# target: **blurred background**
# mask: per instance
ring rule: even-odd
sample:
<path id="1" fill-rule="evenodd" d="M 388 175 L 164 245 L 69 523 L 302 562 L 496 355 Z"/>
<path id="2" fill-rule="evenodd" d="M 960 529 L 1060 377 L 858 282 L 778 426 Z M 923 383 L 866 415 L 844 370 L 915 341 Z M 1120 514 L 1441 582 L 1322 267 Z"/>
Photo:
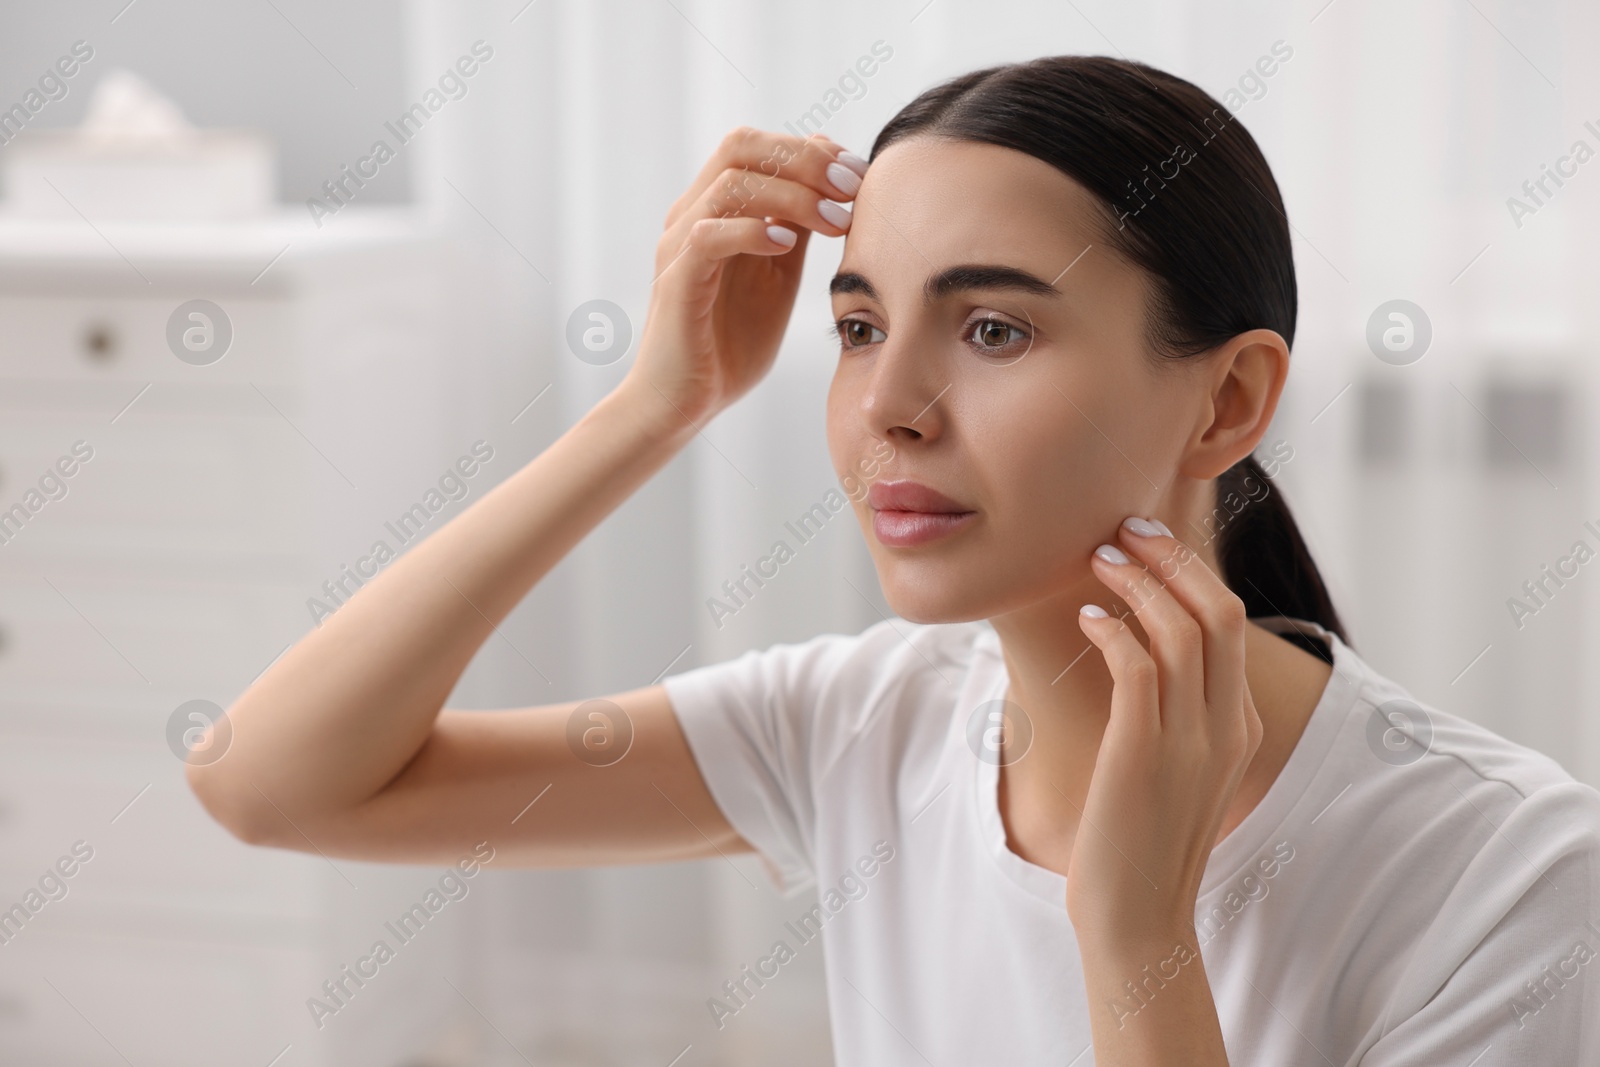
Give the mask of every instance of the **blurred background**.
<path id="1" fill-rule="evenodd" d="M 332 1002 L 324 992 L 442 873 L 244 847 L 210 821 L 184 786 L 183 740 L 346 596 L 379 543 L 401 552 L 538 453 L 621 379 L 634 355 L 664 214 L 726 130 L 739 124 L 823 133 L 864 155 L 891 114 L 936 80 L 983 65 L 1069 51 L 1129 56 L 1185 76 L 1225 101 L 1261 144 L 1281 184 L 1294 232 L 1301 301 L 1292 377 L 1267 442 L 1291 455 L 1278 476 L 1361 654 L 1420 698 L 1557 757 L 1576 777 L 1600 785 L 1596 432 L 1600 190 L 1600 8 L 1577 0 L 1237 3 L 945 0 L 750 6 L 725 0 L 507 0 L 493 3 L 138 0 L 22 5 L 0 14 L 0 616 L 0 910 L 0 1061 L 45 1065 L 817 1064 L 830 1062 L 820 949 L 806 950 L 719 1029 L 706 1005 L 811 902 L 776 897 L 754 859 L 573 873 L 484 870 L 365 984 Z M 887 611 L 849 515 L 826 528 L 736 614 L 715 622 L 707 601 L 833 486 L 821 415 L 834 360 L 825 287 L 843 245 L 816 238 L 789 337 L 774 371 L 568 557 L 487 642 L 450 703 L 489 709 L 618 692 L 774 642 L 863 629 Z"/>

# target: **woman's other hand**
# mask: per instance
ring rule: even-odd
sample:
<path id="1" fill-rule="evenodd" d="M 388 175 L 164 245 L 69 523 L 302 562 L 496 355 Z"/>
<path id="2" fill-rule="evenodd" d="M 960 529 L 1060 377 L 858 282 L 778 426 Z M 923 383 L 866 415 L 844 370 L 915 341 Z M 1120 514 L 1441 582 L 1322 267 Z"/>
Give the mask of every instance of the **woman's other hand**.
<path id="1" fill-rule="evenodd" d="M 1245 680 L 1245 609 L 1241 600 L 1194 551 L 1146 519 L 1129 518 L 1119 530 L 1120 546 L 1100 546 L 1092 562 L 1095 574 L 1113 592 L 1125 600 L 1150 638 L 1148 651 L 1124 621 L 1088 610 L 1080 614 L 1080 628 L 1105 656 L 1114 684 L 1109 721 L 1097 758 L 1069 863 L 1067 907 L 1079 935 L 1119 943 L 1178 938 L 1192 945 L 1194 912 L 1199 887 L 1218 832 L 1243 776 L 1261 742 L 1263 727 Z"/>

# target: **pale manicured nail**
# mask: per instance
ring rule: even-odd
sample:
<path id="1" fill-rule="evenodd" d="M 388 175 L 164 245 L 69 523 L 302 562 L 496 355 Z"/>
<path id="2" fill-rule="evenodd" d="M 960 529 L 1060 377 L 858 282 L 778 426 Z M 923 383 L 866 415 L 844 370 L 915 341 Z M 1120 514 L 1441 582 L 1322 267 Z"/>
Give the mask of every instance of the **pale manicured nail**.
<path id="1" fill-rule="evenodd" d="M 848 229 L 851 219 L 851 213 L 843 206 L 830 200 L 821 200 L 818 205 L 818 213 L 823 219 L 838 228 Z"/>
<path id="2" fill-rule="evenodd" d="M 836 162 L 828 165 L 825 172 L 831 184 L 845 196 L 854 196 L 861 186 L 861 177 L 847 167 Z"/>
<path id="3" fill-rule="evenodd" d="M 836 157 L 837 161 L 852 169 L 858 176 L 865 177 L 869 164 L 867 160 L 845 149 Z"/>
<path id="4" fill-rule="evenodd" d="M 1102 544 L 1095 551 L 1095 555 L 1112 564 L 1126 564 L 1130 561 L 1123 552 L 1114 546 L 1107 544 Z"/>
<path id="5" fill-rule="evenodd" d="M 1152 523 L 1165 535 L 1171 537 L 1175 537 L 1167 526 L 1158 519 L 1151 519 Z"/>
<path id="6" fill-rule="evenodd" d="M 793 247 L 797 240 L 797 235 L 795 231 L 776 225 L 769 225 L 766 229 L 767 234 L 772 241 L 785 247 Z"/>
<path id="7" fill-rule="evenodd" d="M 1105 618 L 1109 616 L 1106 610 L 1099 606 L 1091 603 L 1092 604 L 1084 604 L 1080 609 L 1081 615 L 1093 618 Z"/>
<path id="8" fill-rule="evenodd" d="M 1145 537 L 1160 535 L 1167 532 L 1154 522 L 1135 516 L 1129 516 L 1124 521 L 1122 525 L 1132 533 L 1138 536 Z"/>

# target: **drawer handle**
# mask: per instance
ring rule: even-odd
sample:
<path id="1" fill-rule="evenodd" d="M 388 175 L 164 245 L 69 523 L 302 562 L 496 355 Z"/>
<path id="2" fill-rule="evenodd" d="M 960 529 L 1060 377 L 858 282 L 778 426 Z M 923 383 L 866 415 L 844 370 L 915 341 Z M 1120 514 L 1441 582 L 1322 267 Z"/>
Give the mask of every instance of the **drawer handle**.
<path id="1" fill-rule="evenodd" d="M 114 332 L 109 325 L 102 323 L 92 323 L 84 332 L 82 343 L 85 355 L 90 359 L 97 362 L 106 362 L 115 356 L 117 345 L 117 340 Z"/>

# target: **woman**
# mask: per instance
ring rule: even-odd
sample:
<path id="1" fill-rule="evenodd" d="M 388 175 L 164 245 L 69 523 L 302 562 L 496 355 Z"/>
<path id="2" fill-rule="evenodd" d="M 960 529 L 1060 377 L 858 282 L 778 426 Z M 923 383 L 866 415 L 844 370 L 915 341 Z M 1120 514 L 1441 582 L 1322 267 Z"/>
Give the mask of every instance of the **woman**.
<path id="1" fill-rule="evenodd" d="M 1297 304 L 1289 229 L 1274 178 L 1250 134 L 1194 85 L 1145 66 L 1103 58 L 1059 57 L 968 73 L 923 93 L 882 130 L 867 163 L 830 141 L 741 129 L 729 134 L 669 213 L 638 357 L 623 383 L 539 457 L 390 567 L 264 674 L 231 708 L 232 750 L 189 775 L 207 809 L 244 841 L 374 860 L 448 862 L 487 839 L 499 865 L 554 866 L 680 860 L 756 850 L 783 887 L 818 886 L 818 908 L 707 1004 L 720 1026 L 809 938 L 823 939 L 839 1063 L 1495 1065 L 1600 1062 L 1600 797 L 1544 757 L 1410 698 L 1354 653 L 1280 494 L 1256 459 L 1287 375 Z M 440 708 L 494 626 L 565 553 L 770 368 L 788 321 L 810 233 L 847 238 L 831 290 L 841 351 L 826 410 L 829 448 L 841 480 L 872 483 L 851 501 L 898 621 L 770 648 L 605 699 L 490 713 Z M 1286 439 L 1270 444 L 1272 468 L 1294 455 Z"/>

